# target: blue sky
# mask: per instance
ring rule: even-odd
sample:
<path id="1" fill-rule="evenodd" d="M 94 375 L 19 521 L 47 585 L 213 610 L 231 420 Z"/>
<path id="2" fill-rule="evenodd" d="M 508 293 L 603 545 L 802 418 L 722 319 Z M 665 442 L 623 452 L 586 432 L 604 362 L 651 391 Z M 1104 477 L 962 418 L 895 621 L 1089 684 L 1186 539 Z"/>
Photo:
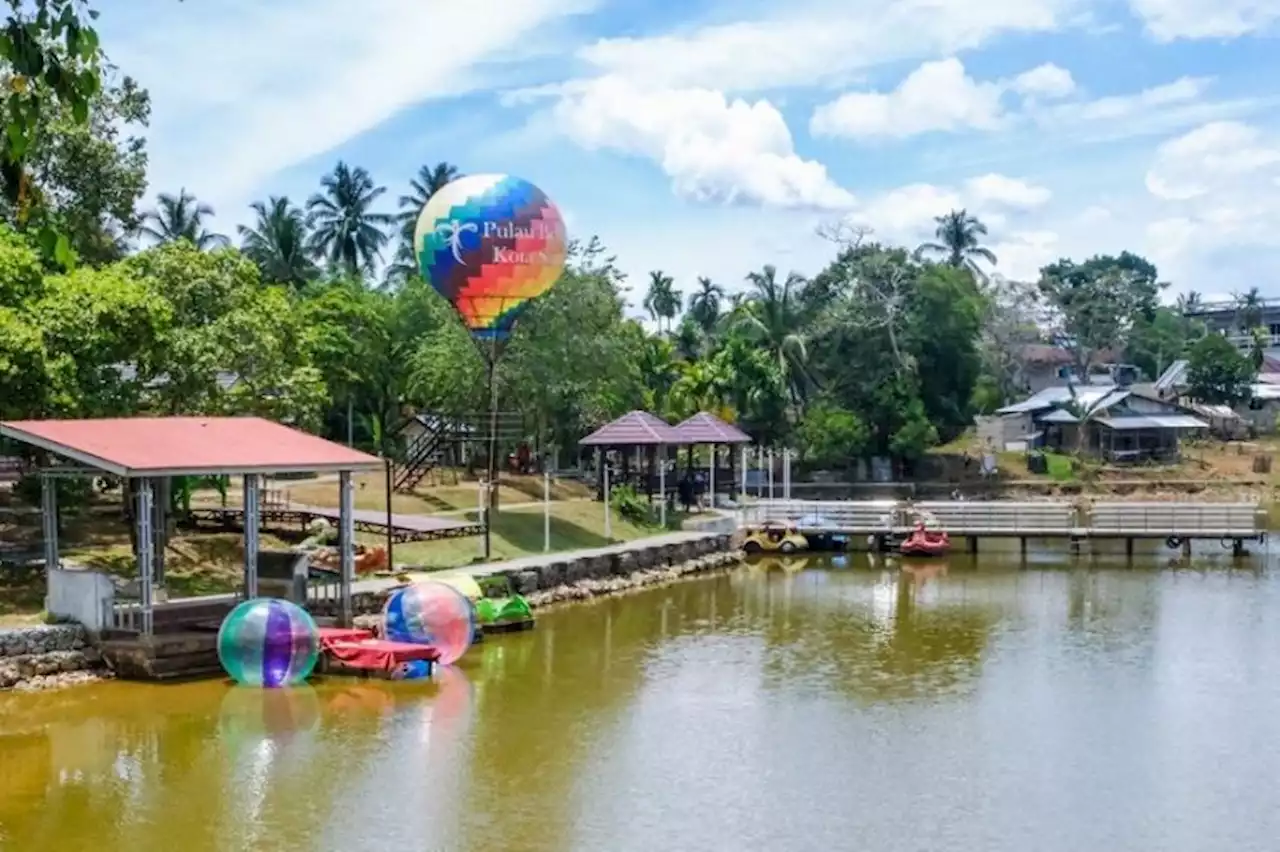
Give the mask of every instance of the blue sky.
<path id="1" fill-rule="evenodd" d="M 1056 258 L 1132 249 L 1155 261 L 1175 292 L 1225 293 L 1254 286 L 1280 296 L 1280 281 L 1263 274 L 1280 264 L 1280 91 L 1280 0 L 715 0 L 661 4 L 636 0 L 361 0 L 220 0 L 216 3 L 132 0 L 105 9 L 99 23 L 111 59 L 153 92 L 152 192 L 188 189 L 217 209 L 217 229 L 232 233 L 254 200 L 283 193 L 301 203 L 338 159 L 365 166 L 386 187 L 389 210 L 419 165 L 448 159 L 466 172 L 506 172 L 535 181 L 562 207 L 572 236 L 599 235 L 640 287 L 649 269 L 664 269 L 687 291 L 701 274 L 737 290 L 745 274 L 766 263 L 812 275 L 828 261 L 834 248 L 814 233 L 819 225 L 843 222 L 870 229 L 878 239 L 914 245 L 929 236 L 935 216 L 962 205 L 987 222 L 1000 274 L 1025 279 Z"/>

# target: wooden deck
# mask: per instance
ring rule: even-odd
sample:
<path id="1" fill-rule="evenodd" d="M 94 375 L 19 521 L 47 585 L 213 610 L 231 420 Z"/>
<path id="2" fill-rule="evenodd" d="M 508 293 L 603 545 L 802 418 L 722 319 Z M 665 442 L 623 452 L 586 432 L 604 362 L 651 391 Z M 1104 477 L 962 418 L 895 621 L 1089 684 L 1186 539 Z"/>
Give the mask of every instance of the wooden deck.
<path id="1" fill-rule="evenodd" d="M 483 525 L 469 521 L 425 515 L 392 514 L 390 518 L 392 539 L 396 543 L 424 541 L 481 534 Z M 340 512 L 333 508 L 302 505 L 262 507 L 260 523 L 262 529 L 294 529 L 304 532 L 314 520 L 325 520 L 337 527 Z M 187 523 L 197 528 L 208 527 L 220 529 L 243 529 L 243 509 L 239 507 L 197 508 L 189 512 Z M 353 515 L 355 531 L 384 535 L 387 531 L 387 513 L 367 510 L 354 510 Z"/>
<path id="2" fill-rule="evenodd" d="M 950 534 L 973 539 L 985 537 L 1095 539 L 1163 539 L 1175 544 L 1197 539 L 1215 539 L 1239 542 L 1264 539 L 1267 530 L 1265 513 L 1257 503 L 1175 502 L 1151 502 L 987 501 L 802 501 L 764 500 L 740 509 L 740 525 L 774 522 L 794 523 L 800 530 L 860 536 L 885 536 L 909 534 L 918 513 L 936 520 L 936 526 Z"/>

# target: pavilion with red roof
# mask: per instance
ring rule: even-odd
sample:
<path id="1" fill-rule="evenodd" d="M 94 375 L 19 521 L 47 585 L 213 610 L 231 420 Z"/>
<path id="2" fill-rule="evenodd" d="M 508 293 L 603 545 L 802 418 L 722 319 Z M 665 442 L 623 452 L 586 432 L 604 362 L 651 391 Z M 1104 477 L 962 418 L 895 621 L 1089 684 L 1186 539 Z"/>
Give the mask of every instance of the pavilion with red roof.
<path id="1" fill-rule="evenodd" d="M 704 411 L 693 415 L 675 426 L 675 431 L 681 435 L 683 441 L 689 448 L 690 461 L 688 466 L 692 468 L 692 451 L 695 446 L 708 446 L 710 450 L 709 479 L 709 490 L 713 509 L 715 504 L 716 484 L 716 475 L 720 446 L 730 447 L 728 474 L 728 490 L 731 498 L 735 495 L 734 486 L 737 480 L 735 473 L 735 460 L 731 447 L 738 445 L 744 446 L 751 443 L 751 437 L 737 427 L 726 422 L 715 415 Z M 744 448 L 742 460 L 742 469 L 745 477 L 746 461 Z"/>
<path id="2" fill-rule="evenodd" d="M 353 472 L 382 470 L 383 460 L 266 419 L 255 417 L 140 417 L 134 418 L 0 422 L 0 436 L 35 447 L 72 463 L 46 467 L 42 472 L 46 567 L 51 570 L 58 566 L 57 502 L 54 481 L 57 477 L 108 474 L 130 480 L 134 490 L 141 606 L 140 634 L 151 634 L 153 623 L 153 588 L 157 555 L 156 523 L 165 517 L 156 497 L 169 477 L 180 476 L 241 475 L 244 483 L 244 597 L 257 597 L 258 537 L 261 511 L 259 495 L 263 475 L 308 472 L 338 473 L 340 481 L 339 537 L 340 541 L 340 610 L 345 624 L 351 620 L 351 588 L 354 576 Z"/>

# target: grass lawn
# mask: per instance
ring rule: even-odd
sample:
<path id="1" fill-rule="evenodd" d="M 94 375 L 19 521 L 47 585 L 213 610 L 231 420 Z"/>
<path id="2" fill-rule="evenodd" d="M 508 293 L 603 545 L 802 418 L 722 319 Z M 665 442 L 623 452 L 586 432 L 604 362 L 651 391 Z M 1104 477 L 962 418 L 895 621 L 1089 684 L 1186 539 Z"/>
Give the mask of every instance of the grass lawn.
<path id="1" fill-rule="evenodd" d="M 478 484 L 453 471 L 439 472 L 435 483 L 429 478 L 408 493 L 393 493 L 392 498 L 393 512 L 403 514 L 430 514 L 453 513 L 473 510 L 478 504 Z M 273 497 L 278 495 L 296 504 L 337 508 L 339 499 L 337 477 L 326 477 L 321 479 L 296 481 L 274 480 L 266 486 Z M 503 476 L 499 488 L 499 505 L 514 505 L 543 500 L 543 482 L 540 476 Z M 355 476 L 355 509 L 385 511 L 385 475 L 379 472 Z M 591 490 L 580 482 L 552 480 L 551 496 L 553 501 L 587 498 L 591 496 Z M 243 487 L 238 478 L 233 478 L 228 495 L 228 505 L 240 505 Z M 203 505 L 217 505 L 221 501 L 217 492 L 205 490 L 197 495 L 196 502 Z"/>
<path id="2" fill-rule="evenodd" d="M 602 504 L 590 501 L 552 503 L 551 544 L 553 552 L 601 547 L 611 543 L 604 535 L 604 516 Z M 499 511 L 495 517 L 491 543 L 492 558 L 496 560 L 517 558 L 542 553 L 544 544 L 544 515 L 540 506 Z M 428 542 L 395 545 L 394 562 L 431 568 L 459 567 L 481 559 L 483 545 L 481 535 Z M 614 543 L 662 534 L 659 528 L 638 526 L 621 519 L 615 510 L 612 517 L 611 532 Z M 668 515 L 669 527 L 678 530 L 683 514 Z M 379 536 L 359 536 L 368 543 L 380 543 Z M 476 512 L 465 515 L 468 520 L 476 519 Z"/>

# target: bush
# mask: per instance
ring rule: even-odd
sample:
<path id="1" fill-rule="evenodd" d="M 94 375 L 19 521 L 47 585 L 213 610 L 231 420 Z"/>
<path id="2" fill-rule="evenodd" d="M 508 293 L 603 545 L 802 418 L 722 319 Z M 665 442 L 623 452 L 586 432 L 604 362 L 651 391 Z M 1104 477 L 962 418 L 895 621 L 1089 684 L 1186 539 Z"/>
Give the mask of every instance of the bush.
<path id="1" fill-rule="evenodd" d="M 638 494 L 634 487 L 627 485 L 610 488 L 611 492 L 610 506 L 625 520 L 638 525 L 649 526 L 656 523 L 654 510 L 647 499 Z"/>

